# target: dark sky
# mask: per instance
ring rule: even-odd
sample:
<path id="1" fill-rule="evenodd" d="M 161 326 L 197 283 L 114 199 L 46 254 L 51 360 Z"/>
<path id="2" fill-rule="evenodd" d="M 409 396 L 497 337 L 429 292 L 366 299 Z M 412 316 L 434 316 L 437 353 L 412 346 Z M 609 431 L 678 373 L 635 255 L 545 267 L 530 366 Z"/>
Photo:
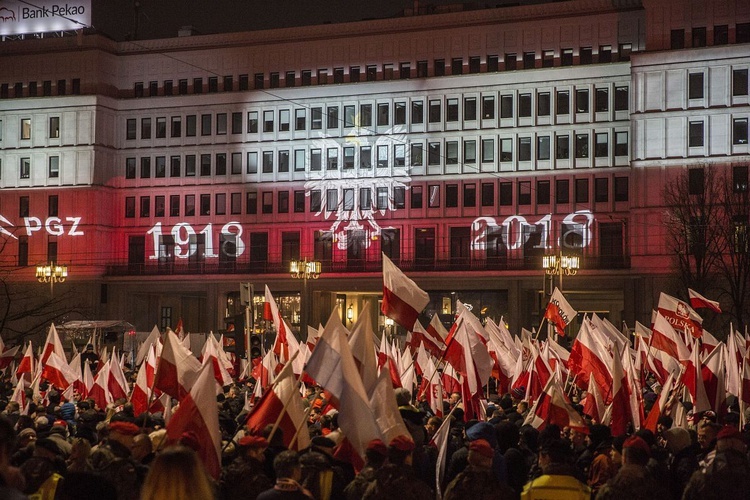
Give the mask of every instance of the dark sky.
<path id="1" fill-rule="evenodd" d="M 135 31 L 135 20 L 138 19 L 137 39 L 161 38 L 176 36 L 180 27 L 190 25 L 200 34 L 244 31 L 293 26 L 354 21 L 365 19 L 394 17 L 406 9 L 414 7 L 414 0 L 136 0 L 92 0 L 94 28 L 116 40 L 130 38 Z M 418 3 L 422 7 L 464 3 L 477 7 L 494 7 L 499 4 L 516 3 L 509 0 L 493 0 L 487 3 L 479 1 L 469 2 L 458 0 L 423 0 Z"/>

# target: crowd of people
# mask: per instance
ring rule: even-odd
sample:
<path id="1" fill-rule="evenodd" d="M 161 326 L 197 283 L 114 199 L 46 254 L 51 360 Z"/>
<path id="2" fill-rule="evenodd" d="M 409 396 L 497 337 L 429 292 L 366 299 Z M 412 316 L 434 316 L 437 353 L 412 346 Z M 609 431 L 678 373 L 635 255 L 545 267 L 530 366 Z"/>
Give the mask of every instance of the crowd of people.
<path id="1" fill-rule="evenodd" d="M 363 462 L 347 460 L 341 452 L 345 438 L 338 426 L 337 414 L 319 393 L 311 389 L 303 400 L 310 409 L 308 424 L 312 444 L 304 450 L 287 450 L 281 429 L 270 426 L 255 435 L 244 428 L 247 411 L 244 392 L 251 386 L 234 385 L 217 397 L 223 441 L 221 476 L 210 478 L 197 455 L 198 437 L 187 432 L 175 443 L 166 444 L 164 415 L 146 413 L 134 416 L 132 406 L 124 399 L 100 410 L 92 400 L 66 401 L 51 387 L 43 402 L 31 403 L 24 413 L 9 397 L 10 384 L 6 382 L 0 406 L 0 499 L 32 498 L 41 500 L 90 498 L 127 500 L 176 499 L 389 499 L 565 499 L 750 499 L 750 469 L 747 446 L 750 433 L 738 431 L 738 421 L 731 412 L 719 421 L 712 411 L 695 417 L 692 428 L 673 427 L 670 416 L 661 416 L 656 433 L 643 429 L 614 437 L 608 426 L 588 421 L 588 429 L 568 429 L 546 424 L 541 431 L 524 423 L 530 407 L 512 393 L 490 397 L 485 419 L 464 421 L 460 400 L 455 394 L 446 404 L 450 428 L 443 456 L 433 438 L 444 422 L 404 389 L 396 390 L 397 405 L 409 433 L 386 443 L 376 439 L 367 445 Z"/>

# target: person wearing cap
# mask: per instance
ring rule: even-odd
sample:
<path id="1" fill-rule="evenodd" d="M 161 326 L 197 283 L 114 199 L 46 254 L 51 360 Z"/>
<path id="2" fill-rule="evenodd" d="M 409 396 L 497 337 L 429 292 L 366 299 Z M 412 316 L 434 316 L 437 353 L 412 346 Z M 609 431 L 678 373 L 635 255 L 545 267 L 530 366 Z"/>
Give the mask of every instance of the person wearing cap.
<path id="1" fill-rule="evenodd" d="M 541 476 L 527 483 L 521 495 L 521 500 L 538 500 L 554 498 L 558 500 L 589 500 L 591 496 L 591 489 L 575 477 L 576 471 L 572 461 L 572 451 L 567 441 L 561 438 L 550 438 L 543 440 L 539 450 L 538 461 L 543 473 Z"/>
<path id="2" fill-rule="evenodd" d="M 500 482 L 492 470 L 493 458 L 495 454 L 495 450 L 487 440 L 479 438 L 469 443 L 468 458 L 468 466 L 453 479 L 447 487 L 443 496 L 444 500 L 480 499 L 491 498 L 500 500 L 517 498 L 517 494 L 507 485 Z"/>
<path id="3" fill-rule="evenodd" d="M 101 474 L 113 482 L 117 490 L 119 500 L 137 499 L 145 473 L 145 468 L 132 458 L 132 451 L 135 435 L 141 432 L 140 428 L 130 421 L 124 420 L 110 421 L 108 428 L 108 436 L 91 452 L 91 462 L 94 472 Z"/>
<path id="4" fill-rule="evenodd" d="M 24 462 L 20 468 L 26 483 L 24 493 L 28 494 L 35 498 L 54 498 L 57 487 L 65 472 L 66 467 L 60 453 L 60 449 L 54 441 L 48 438 L 43 438 L 36 441 L 32 457 Z"/>
<path id="5" fill-rule="evenodd" d="M 622 465 L 615 476 L 599 489 L 595 500 L 649 500 L 653 498 L 658 498 L 662 499 L 668 497 L 668 492 L 661 482 L 656 480 L 646 466 L 651 456 L 651 448 L 642 438 L 636 436 L 626 437 L 622 445 Z"/>
<path id="6" fill-rule="evenodd" d="M 750 465 L 747 454 L 747 444 L 743 435 L 734 426 L 725 426 L 717 433 L 715 456 L 712 462 L 706 469 L 695 472 L 686 486 L 682 499 L 687 500 L 739 499 L 747 498 L 750 493 Z"/>
<path id="7" fill-rule="evenodd" d="M 362 498 L 373 500 L 383 500 L 392 498 L 396 495 L 404 499 L 425 500 L 434 500 L 434 494 L 430 487 L 415 475 L 412 466 L 412 455 L 414 448 L 414 443 L 409 436 L 399 435 L 391 440 L 388 447 L 388 463 L 382 467 L 376 472 L 375 477 L 366 490 Z"/>
<path id="8" fill-rule="evenodd" d="M 223 500 L 254 498 L 262 492 L 272 487 L 273 483 L 266 473 L 264 465 L 265 455 L 264 453 L 269 443 L 263 436 L 247 435 L 239 439 L 237 446 L 237 456 L 229 465 L 223 468 L 220 481 L 220 488 Z"/>
<path id="9" fill-rule="evenodd" d="M 367 445 L 365 452 L 365 463 L 362 469 L 356 477 L 345 487 L 344 494 L 348 500 L 358 500 L 363 497 L 364 493 L 369 486 L 375 479 L 376 472 L 386 463 L 388 456 L 388 448 L 382 440 L 378 439 L 373 439 Z"/>

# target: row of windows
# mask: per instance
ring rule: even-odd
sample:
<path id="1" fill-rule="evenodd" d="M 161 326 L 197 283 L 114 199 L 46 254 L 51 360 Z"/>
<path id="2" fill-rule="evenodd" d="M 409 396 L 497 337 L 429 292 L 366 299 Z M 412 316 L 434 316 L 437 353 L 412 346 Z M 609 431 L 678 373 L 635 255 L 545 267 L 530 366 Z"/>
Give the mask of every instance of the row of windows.
<path id="1" fill-rule="evenodd" d="M 748 118 L 736 118 L 732 120 L 732 145 L 747 145 L 749 137 L 748 124 Z M 689 121 L 688 134 L 688 147 L 702 147 L 705 143 L 705 123 L 703 120 L 697 121 Z"/>
<path id="2" fill-rule="evenodd" d="M 579 48 L 576 55 L 574 48 L 552 49 L 544 50 L 540 53 L 532 52 L 496 54 L 486 56 L 483 64 L 482 56 L 470 56 L 466 62 L 463 58 L 433 59 L 431 66 L 428 60 L 418 60 L 415 67 L 411 62 L 402 62 L 397 65 L 386 63 L 379 65 L 351 66 L 347 69 L 343 67 L 323 68 L 316 70 L 288 71 L 284 72 L 254 73 L 252 85 L 254 89 L 273 88 L 346 83 L 368 81 L 436 77 L 451 75 L 473 74 L 484 72 L 511 71 L 521 69 L 545 68 L 578 64 L 609 63 L 615 61 L 629 61 L 632 48 L 631 43 L 619 44 L 619 50 L 614 53 L 611 45 L 601 45 L 597 49 L 589 46 Z M 160 89 L 158 81 L 136 82 L 134 88 L 134 97 L 180 95 L 219 92 L 220 77 L 212 76 L 207 78 L 207 87 L 202 77 L 178 80 L 176 90 L 174 80 L 164 80 Z M 250 90 L 250 75 L 240 73 L 237 84 L 232 74 L 221 78 L 222 92 Z"/>
<path id="3" fill-rule="evenodd" d="M 694 48 L 708 46 L 707 27 L 692 27 L 690 31 L 690 46 Z M 712 32 L 713 38 L 712 45 L 716 46 L 721 45 L 725 45 L 730 43 L 730 31 L 728 25 L 714 25 Z M 685 29 L 673 29 L 670 34 L 670 45 L 672 49 L 682 49 L 686 47 L 686 34 Z M 738 23 L 735 27 L 735 43 L 750 43 L 750 23 Z"/>
<path id="4" fill-rule="evenodd" d="M 57 217 L 59 214 L 59 200 L 58 195 L 48 195 L 48 208 L 47 213 L 48 217 Z M 19 217 L 30 217 L 30 196 L 19 196 Z"/>
<path id="5" fill-rule="evenodd" d="M 14 98 L 28 97 L 49 96 L 53 96 L 53 81 L 49 80 L 43 80 L 40 86 L 38 81 L 32 81 L 25 85 L 23 82 L 17 82 L 12 86 Z M 81 84 L 80 79 L 76 78 L 71 80 L 70 87 L 70 93 L 68 90 L 68 82 L 64 79 L 57 80 L 54 92 L 54 95 L 61 96 L 68 95 L 68 92 L 72 95 L 80 95 L 81 91 Z M 0 98 L 5 99 L 10 98 L 10 84 L 3 82 L 0 86 Z"/>
<path id="6" fill-rule="evenodd" d="M 275 192 L 276 208 L 274 213 L 274 191 L 265 191 L 260 193 L 253 191 L 245 193 L 245 214 L 258 214 L 259 207 L 262 214 L 283 213 L 304 213 L 306 209 L 313 213 L 323 211 L 381 210 L 406 208 L 406 186 L 394 186 L 390 189 L 386 187 L 366 187 L 303 191 L 282 191 Z M 153 212 L 151 196 L 125 197 L 125 218 L 136 218 L 136 208 L 140 217 L 165 217 L 168 209 L 170 217 L 191 216 L 212 216 L 212 194 L 193 195 L 177 195 L 158 195 L 153 197 Z M 461 186 L 461 206 L 465 208 L 476 207 L 478 203 L 483 207 L 495 206 L 495 191 L 497 186 L 499 195 L 498 206 L 513 206 L 514 182 L 480 183 L 477 194 L 477 184 L 467 182 Z M 459 207 L 459 184 L 448 183 L 444 185 L 413 186 L 408 189 L 410 196 L 410 209 L 441 208 L 441 193 L 446 208 Z M 532 192 L 536 192 L 535 201 L 536 205 L 550 205 L 552 180 L 537 180 L 534 185 L 531 181 L 517 181 L 516 186 L 516 204 L 520 206 L 532 205 Z M 629 177 L 614 177 L 613 193 L 610 193 L 610 180 L 607 176 L 593 179 L 593 202 L 609 202 L 611 195 L 616 202 L 628 202 Z M 242 214 L 243 192 L 229 193 L 214 193 L 213 198 L 213 215 Z M 590 203 L 590 178 L 573 180 L 575 203 Z M 570 179 L 559 179 L 555 181 L 555 204 L 570 203 Z"/>
<path id="7" fill-rule="evenodd" d="M 295 172 L 331 170 L 342 170 L 400 167 L 408 165 L 412 167 L 428 166 L 486 163 L 514 161 L 514 147 L 517 161 L 531 161 L 533 157 L 540 161 L 546 161 L 554 158 L 558 160 L 571 159 L 571 154 L 579 160 L 592 157 L 591 140 L 593 136 L 593 158 L 608 158 L 613 152 L 616 157 L 628 157 L 628 131 L 615 131 L 614 136 L 614 148 L 609 147 L 612 140 L 610 132 L 564 134 L 531 136 L 495 139 L 428 141 L 425 149 L 425 143 L 366 146 L 332 146 L 328 148 L 318 148 L 269 151 L 250 151 L 245 154 L 245 170 L 246 174 Z M 184 173 L 181 156 L 171 156 L 167 167 L 167 156 L 158 156 L 153 159 L 153 171 L 151 157 L 140 157 L 140 178 L 166 178 L 168 170 L 170 177 L 210 176 L 214 175 L 239 174 L 243 172 L 243 152 L 229 153 L 184 155 Z M 138 173 L 138 158 L 128 157 L 125 163 L 125 178 L 134 180 Z"/>
<path id="8" fill-rule="evenodd" d="M 48 118 L 48 137 L 54 139 L 60 138 L 60 116 L 52 116 Z M 32 118 L 20 118 L 20 140 L 30 140 L 32 135 Z M 3 128 L 4 120 L 0 118 L 0 143 L 3 139 Z"/>
<path id="9" fill-rule="evenodd" d="M 591 91 L 587 88 L 574 90 L 573 108 L 571 110 L 571 90 L 560 90 L 553 94 L 549 92 L 522 92 L 515 98 L 513 94 L 499 95 L 499 116 L 496 96 L 464 97 L 463 102 L 457 97 L 448 97 L 444 99 L 428 99 L 425 114 L 425 101 L 417 100 L 388 103 L 344 105 L 342 115 L 340 106 L 317 107 L 258 111 L 249 111 L 244 131 L 252 134 L 261 131 L 265 133 L 316 130 L 327 130 L 344 128 L 401 125 L 431 123 L 452 123 L 461 121 L 494 120 L 498 116 L 502 119 L 551 116 L 553 105 L 556 116 L 591 112 Z M 223 113 L 185 116 L 184 136 L 188 137 L 216 135 L 243 134 L 243 116 L 240 111 L 229 114 Z M 168 123 L 167 117 L 145 117 L 140 119 L 140 139 L 165 138 L 177 138 L 183 136 L 183 116 L 171 116 Z M 613 105 L 615 111 L 628 111 L 629 91 L 628 86 L 619 86 L 614 88 L 614 103 L 608 87 L 595 88 L 593 107 L 594 112 L 608 112 Z M 126 119 L 126 140 L 136 140 L 138 135 L 138 121 L 134 118 Z"/>
<path id="10" fill-rule="evenodd" d="M 49 156 L 47 159 L 47 174 L 48 178 L 59 178 L 60 174 L 60 156 Z M 31 179 L 32 162 L 30 157 L 22 157 L 19 161 L 19 169 L 18 171 L 20 179 Z M 2 161 L 0 158 L 0 178 L 2 178 Z"/>
<path id="11" fill-rule="evenodd" d="M 703 99 L 707 90 L 705 87 L 705 72 L 690 72 L 688 76 L 688 99 Z M 732 96 L 737 97 L 748 96 L 749 87 L 748 86 L 748 69 L 734 69 L 732 72 Z"/>

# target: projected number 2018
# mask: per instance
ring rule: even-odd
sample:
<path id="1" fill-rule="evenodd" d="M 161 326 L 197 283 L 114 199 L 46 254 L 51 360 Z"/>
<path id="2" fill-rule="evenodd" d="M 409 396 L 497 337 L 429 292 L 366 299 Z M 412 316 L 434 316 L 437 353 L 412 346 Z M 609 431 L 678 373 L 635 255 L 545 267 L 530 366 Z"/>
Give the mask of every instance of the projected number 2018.
<path id="1" fill-rule="evenodd" d="M 154 260 L 174 257 L 184 259 L 196 255 L 200 246 L 203 246 L 201 255 L 206 258 L 218 258 L 219 254 L 214 247 L 213 224 L 208 224 L 200 231 L 196 233 L 195 229 L 188 223 L 179 223 L 173 226 L 169 233 L 164 234 L 161 223 L 156 223 L 147 233 L 153 237 L 153 254 L 148 258 Z M 225 255 L 238 257 L 245 252 L 245 244 L 242 240 L 243 228 L 239 222 L 228 222 L 221 227 L 219 240 L 220 244 L 218 250 Z"/>

